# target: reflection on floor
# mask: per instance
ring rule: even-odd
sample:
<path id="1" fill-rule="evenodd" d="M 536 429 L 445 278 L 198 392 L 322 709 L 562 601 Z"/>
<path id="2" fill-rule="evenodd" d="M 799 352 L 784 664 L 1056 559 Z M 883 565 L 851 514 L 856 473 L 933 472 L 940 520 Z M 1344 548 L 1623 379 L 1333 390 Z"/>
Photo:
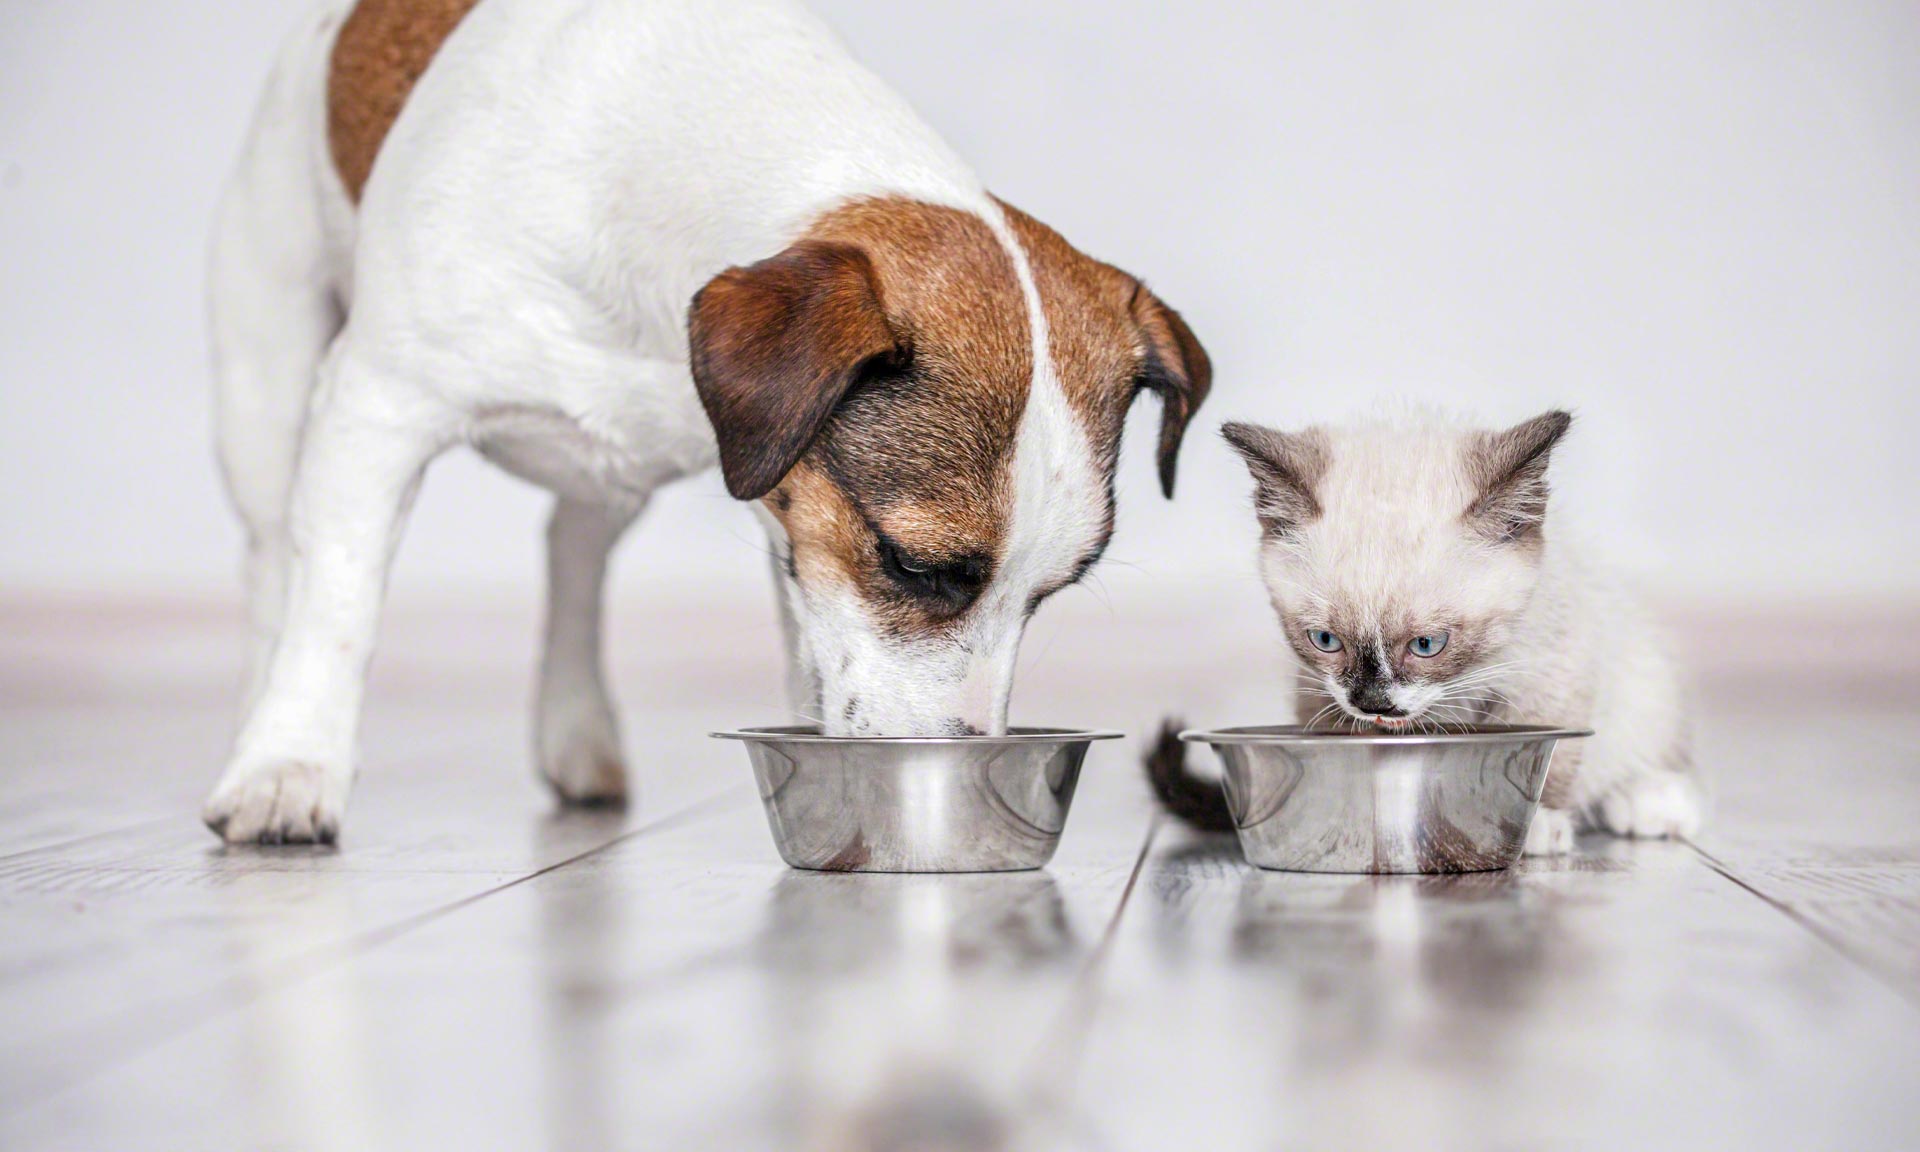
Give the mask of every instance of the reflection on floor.
<path id="1" fill-rule="evenodd" d="M 555 813 L 527 772 L 517 686 L 478 700 L 377 692 L 365 739 L 368 760 L 339 850 L 222 850 L 193 817 L 232 723 L 222 694 L 7 699 L 0 722 L 0 1146 L 10 1149 L 175 1148 L 1162 1149 L 1912 1146 L 1920 1113 L 1920 718 L 1899 710 L 1823 718 L 1817 730 L 1787 717 L 1708 715 L 1700 755 L 1717 778 L 1717 813 L 1697 845 L 1584 840 L 1573 859 L 1457 878 L 1313 877 L 1250 870 L 1232 847 L 1155 821 L 1133 762 L 1138 742 L 1095 749 L 1057 862 L 1041 873 L 944 877 L 833 876 L 787 871 L 774 853 L 739 748 L 703 736 L 744 719 L 675 702 L 624 716 L 645 799 L 630 813 Z M 1047 719 L 1147 730 L 1155 713 L 1150 684 L 1088 700 L 1072 684 L 1030 686 Z"/>

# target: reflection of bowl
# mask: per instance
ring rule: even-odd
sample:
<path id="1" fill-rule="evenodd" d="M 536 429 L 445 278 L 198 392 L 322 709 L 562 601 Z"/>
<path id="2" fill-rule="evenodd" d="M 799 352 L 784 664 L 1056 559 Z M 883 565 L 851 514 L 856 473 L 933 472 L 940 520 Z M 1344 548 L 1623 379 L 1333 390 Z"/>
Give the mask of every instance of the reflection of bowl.
<path id="1" fill-rule="evenodd" d="M 1042 867 L 1055 852 L 1088 745 L 1095 740 L 1117 738 L 1118 733 L 1031 728 L 1013 729 L 1003 736 L 921 737 L 826 737 L 814 728 L 782 726 L 713 734 L 746 742 L 776 844 L 786 862 L 797 868 L 838 871 L 955 872 L 1026 870 Z"/>
<path id="2" fill-rule="evenodd" d="M 1592 735 L 1590 731 L 1527 727 L 1485 727 L 1464 732 L 1428 734 L 1335 734 L 1288 725 L 1184 732 L 1181 739 L 1211 744 L 1224 763 L 1223 785 L 1245 857 L 1260 867 L 1292 871 L 1382 873 L 1481 871 L 1508 867 L 1519 857 L 1542 792 L 1556 741 Z"/>

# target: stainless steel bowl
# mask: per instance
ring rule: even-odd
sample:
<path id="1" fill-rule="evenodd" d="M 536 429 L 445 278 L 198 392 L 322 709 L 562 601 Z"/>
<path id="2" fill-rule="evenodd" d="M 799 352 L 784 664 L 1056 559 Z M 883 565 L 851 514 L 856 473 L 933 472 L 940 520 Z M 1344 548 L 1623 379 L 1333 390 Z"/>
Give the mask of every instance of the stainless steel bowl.
<path id="1" fill-rule="evenodd" d="M 1530 727 L 1491 727 L 1446 734 L 1334 734 L 1289 725 L 1183 732 L 1182 740 L 1209 743 L 1223 760 L 1225 793 L 1246 859 L 1263 868 L 1308 872 L 1391 873 L 1486 871 L 1510 866 L 1520 856 L 1546 781 L 1553 749 L 1558 740 L 1590 736 L 1591 731 Z"/>
<path id="2" fill-rule="evenodd" d="M 712 734 L 746 743 L 777 848 L 788 865 L 811 870 L 895 872 L 966 872 L 1028 870 L 1044 866 L 1056 849 L 1089 744 L 1118 737 L 1119 733 L 1036 728 L 1014 728 L 1004 736 L 830 738 L 809 727 L 773 727 Z"/>

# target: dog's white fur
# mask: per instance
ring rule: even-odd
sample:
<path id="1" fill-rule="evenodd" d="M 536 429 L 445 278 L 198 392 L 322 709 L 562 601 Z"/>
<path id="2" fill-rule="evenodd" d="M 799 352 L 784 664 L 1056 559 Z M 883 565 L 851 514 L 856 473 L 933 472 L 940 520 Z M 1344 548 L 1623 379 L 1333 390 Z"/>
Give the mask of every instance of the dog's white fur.
<path id="1" fill-rule="evenodd" d="M 820 22 L 784 0 L 486 0 L 448 38 L 392 128 L 356 210 L 329 158 L 325 116 L 330 49 L 352 0 L 326 0 L 283 50 L 218 219 L 211 270 L 220 457 L 247 534 L 253 649 L 248 715 L 205 815 L 231 841 L 329 839 L 337 829 L 351 782 L 358 713 L 389 561 L 426 464 L 461 442 L 559 495 L 550 530 L 550 603 L 537 712 L 539 766 L 567 797 L 614 797 L 623 787 L 614 714 L 599 664 L 601 586 L 609 551 L 659 485 L 713 465 L 716 443 L 688 372 L 687 302 L 715 273 L 777 253 L 823 212 L 860 197 L 897 195 L 981 216 L 1010 251 L 1027 304 L 1036 368 L 1015 452 L 1016 492 L 1005 558 L 959 640 L 908 644 L 888 638 L 853 592 L 780 582 L 797 706 L 818 700 L 829 732 L 1001 731 L 1029 595 L 1067 575 L 1104 524 L 1104 476 L 1056 381 L 1037 292 L 1022 249 L 977 178 L 895 94 L 849 58 Z"/>
<path id="2" fill-rule="evenodd" d="M 1691 834 L 1699 826 L 1701 801 L 1689 768 L 1687 723 L 1677 672 L 1645 610 L 1612 573 L 1568 543 L 1551 523 L 1537 548 L 1492 544 L 1468 528 L 1462 515 L 1479 493 L 1469 460 L 1475 429 L 1438 414 L 1419 413 L 1397 419 L 1359 422 L 1317 430 L 1326 451 L 1325 471 L 1312 486 L 1320 513 L 1290 533 L 1266 535 L 1261 548 L 1261 574 L 1285 628 L 1312 628 L 1341 607 L 1372 619 L 1371 635 L 1379 643 L 1381 619 L 1463 619 L 1474 621 L 1487 654 L 1453 682 L 1395 683 L 1388 693 L 1407 721 L 1383 721 L 1354 708 L 1339 680 L 1317 669 L 1300 668 L 1315 694 L 1324 696 L 1355 722 L 1385 727 L 1408 723 L 1532 723 L 1593 728 L 1593 738 L 1560 744 L 1552 768 L 1559 805 L 1541 810 L 1529 833 L 1528 852 L 1553 855 L 1571 848 L 1576 814 L 1617 835 L 1648 837 Z"/>

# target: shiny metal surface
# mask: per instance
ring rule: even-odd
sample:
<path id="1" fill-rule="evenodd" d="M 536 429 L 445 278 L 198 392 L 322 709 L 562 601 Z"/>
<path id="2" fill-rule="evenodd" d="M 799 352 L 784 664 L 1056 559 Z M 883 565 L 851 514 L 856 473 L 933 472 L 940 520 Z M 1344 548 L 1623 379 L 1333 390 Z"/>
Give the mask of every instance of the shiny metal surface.
<path id="1" fill-rule="evenodd" d="M 1004 736 L 833 738 L 807 727 L 776 727 L 712 733 L 717 738 L 743 741 L 747 746 L 776 846 L 787 864 L 808 870 L 890 872 L 980 872 L 1042 868 L 1056 850 L 1088 745 L 1119 733 L 1031 728 L 1014 729 Z"/>
<path id="2" fill-rule="evenodd" d="M 1556 742 L 1591 735 L 1591 731 L 1528 727 L 1483 728 L 1460 734 L 1343 734 L 1308 731 L 1295 725 L 1184 732 L 1181 739 L 1210 744 L 1224 763 L 1223 785 L 1245 857 L 1259 867 L 1290 871 L 1350 873 L 1429 873 L 1485 871 L 1508 867 L 1519 858 L 1542 793 Z"/>

